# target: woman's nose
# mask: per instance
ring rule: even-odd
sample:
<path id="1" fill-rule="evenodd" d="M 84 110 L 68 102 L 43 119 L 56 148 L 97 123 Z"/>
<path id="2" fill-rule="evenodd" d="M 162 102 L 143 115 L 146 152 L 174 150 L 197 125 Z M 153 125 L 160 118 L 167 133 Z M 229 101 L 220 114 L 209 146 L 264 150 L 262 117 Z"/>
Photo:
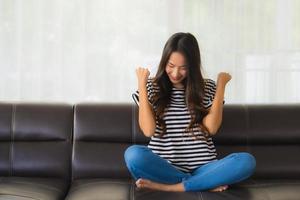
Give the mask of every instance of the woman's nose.
<path id="1" fill-rule="evenodd" d="M 175 78 L 177 78 L 179 74 L 179 70 L 178 69 L 174 69 L 172 72 L 172 76 Z"/>

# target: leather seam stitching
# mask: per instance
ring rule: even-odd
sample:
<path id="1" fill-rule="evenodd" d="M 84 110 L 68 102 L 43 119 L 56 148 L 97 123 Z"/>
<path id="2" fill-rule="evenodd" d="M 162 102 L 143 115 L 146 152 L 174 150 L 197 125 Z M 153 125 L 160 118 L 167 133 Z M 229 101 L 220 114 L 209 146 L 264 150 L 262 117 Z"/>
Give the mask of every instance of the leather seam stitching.
<path id="1" fill-rule="evenodd" d="M 13 105 L 12 108 L 11 126 L 11 138 L 10 153 L 9 155 L 10 163 L 9 175 L 12 176 L 13 174 L 13 154 L 14 140 L 15 124 L 15 117 L 16 109 L 16 105 Z"/>
<path id="2" fill-rule="evenodd" d="M 244 105 L 244 107 L 246 118 L 246 150 L 251 153 L 250 142 L 249 136 L 250 120 L 249 111 L 248 106 Z"/>

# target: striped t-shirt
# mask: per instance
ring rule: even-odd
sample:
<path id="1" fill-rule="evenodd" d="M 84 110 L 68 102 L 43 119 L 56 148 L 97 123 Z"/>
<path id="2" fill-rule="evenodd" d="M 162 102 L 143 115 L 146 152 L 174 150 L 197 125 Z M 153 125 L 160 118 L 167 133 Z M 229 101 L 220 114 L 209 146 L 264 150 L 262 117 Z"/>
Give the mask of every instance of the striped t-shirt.
<path id="1" fill-rule="evenodd" d="M 190 113 L 185 102 L 185 90 L 173 87 L 172 90 L 169 106 L 166 108 L 163 119 L 166 125 L 166 133 L 160 138 L 160 134 L 163 130 L 158 126 L 158 122 L 156 120 L 156 127 L 155 134 L 152 136 L 148 146 L 153 152 L 166 160 L 179 170 L 186 172 L 190 172 L 202 165 L 211 161 L 216 160 L 216 150 L 211 137 L 205 139 L 204 134 L 198 129 L 192 129 L 197 137 L 196 141 L 191 133 L 184 131 L 189 125 L 191 118 Z M 205 79 L 205 96 L 203 102 L 204 107 L 208 109 L 212 104 L 216 89 L 216 85 L 214 81 L 210 79 Z M 159 88 L 153 81 L 153 79 L 148 79 L 147 84 L 148 100 L 153 107 L 153 97 L 155 92 L 158 92 Z M 137 90 L 132 96 L 136 104 L 139 105 L 139 95 Z"/>

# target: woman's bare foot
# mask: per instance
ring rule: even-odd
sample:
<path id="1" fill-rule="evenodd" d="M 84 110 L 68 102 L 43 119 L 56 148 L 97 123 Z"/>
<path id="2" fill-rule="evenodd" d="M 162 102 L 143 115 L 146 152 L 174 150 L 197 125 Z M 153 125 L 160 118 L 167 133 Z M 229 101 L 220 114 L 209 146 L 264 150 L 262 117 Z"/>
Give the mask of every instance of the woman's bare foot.
<path id="1" fill-rule="evenodd" d="M 175 184 L 171 185 L 154 182 L 146 179 L 143 179 L 141 178 L 136 181 L 136 186 L 139 188 L 147 188 L 155 190 L 166 191 L 180 192 L 184 192 L 184 187 L 182 183 Z"/>
<path id="2" fill-rule="evenodd" d="M 210 190 L 208 191 L 215 192 L 220 192 L 225 191 L 228 187 L 228 185 L 223 185 L 225 186 L 220 186 Z"/>
<path id="3" fill-rule="evenodd" d="M 136 186 L 139 188 L 145 188 L 162 191 L 182 192 L 186 191 L 185 190 L 184 187 L 182 183 L 175 184 L 169 185 L 171 184 L 164 184 L 151 181 L 147 179 L 143 179 L 141 178 L 136 181 Z M 225 186 L 220 186 L 210 190 L 208 191 L 215 192 L 221 192 L 226 190 L 227 188 L 228 190 L 228 185 L 223 185 Z"/>

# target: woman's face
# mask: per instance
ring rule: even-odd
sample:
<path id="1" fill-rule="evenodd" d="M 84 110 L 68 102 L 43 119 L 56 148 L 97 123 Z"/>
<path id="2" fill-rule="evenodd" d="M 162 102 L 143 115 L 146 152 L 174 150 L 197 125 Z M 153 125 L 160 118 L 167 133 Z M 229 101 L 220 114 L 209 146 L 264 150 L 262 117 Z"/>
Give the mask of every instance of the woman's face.
<path id="1" fill-rule="evenodd" d="M 183 88 L 184 86 L 182 83 L 185 78 L 186 78 L 187 74 L 187 68 L 184 56 L 181 53 L 177 52 L 173 52 L 170 56 L 165 69 L 168 76 L 174 87 L 179 88 Z"/>

